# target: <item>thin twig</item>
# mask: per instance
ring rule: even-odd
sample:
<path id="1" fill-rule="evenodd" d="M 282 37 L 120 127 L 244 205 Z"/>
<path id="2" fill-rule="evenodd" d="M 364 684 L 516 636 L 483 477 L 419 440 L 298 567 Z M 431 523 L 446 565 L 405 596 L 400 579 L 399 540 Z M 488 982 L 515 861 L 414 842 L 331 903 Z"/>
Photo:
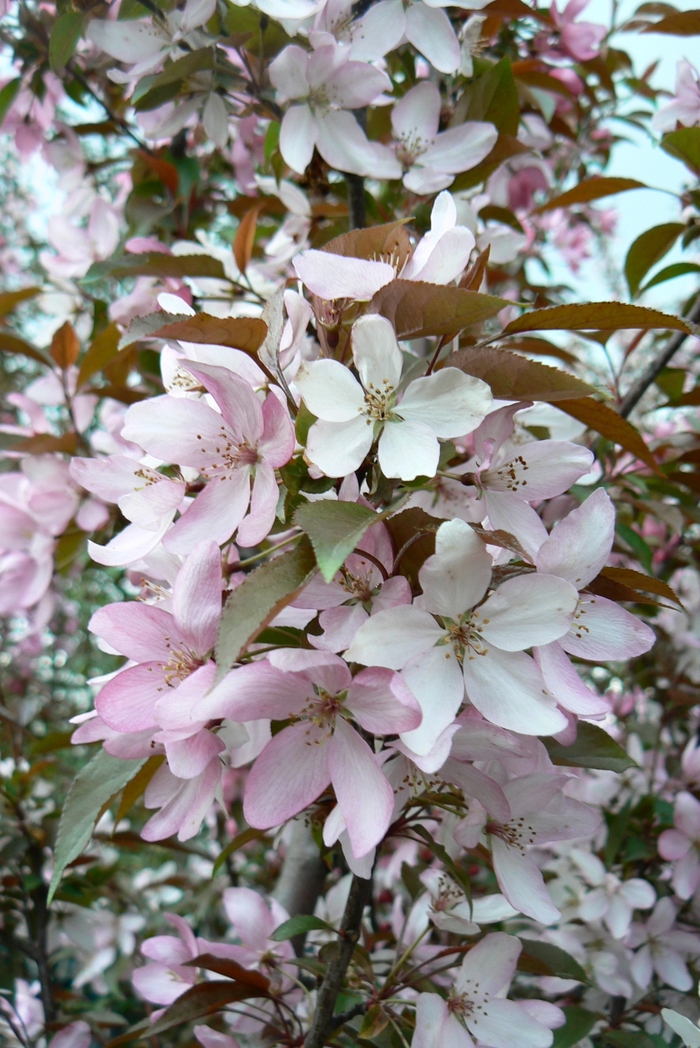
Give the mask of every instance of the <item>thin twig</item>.
<path id="1" fill-rule="evenodd" d="M 337 999 L 356 944 L 359 938 L 362 916 L 372 891 L 372 881 L 354 875 L 352 881 L 348 898 L 341 924 L 339 940 L 334 957 L 330 960 L 322 983 L 318 993 L 316 1007 L 311 1027 L 305 1042 L 305 1048 L 323 1048 L 335 1022 L 333 1014 Z"/>
<path id="2" fill-rule="evenodd" d="M 648 389 L 681 347 L 687 337 L 687 332 L 679 331 L 670 337 L 661 352 L 636 381 L 632 385 L 621 401 L 618 410 L 620 415 L 624 418 L 628 417 Z M 700 323 L 700 294 L 698 294 L 690 310 L 683 319 L 692 324 Z"/>

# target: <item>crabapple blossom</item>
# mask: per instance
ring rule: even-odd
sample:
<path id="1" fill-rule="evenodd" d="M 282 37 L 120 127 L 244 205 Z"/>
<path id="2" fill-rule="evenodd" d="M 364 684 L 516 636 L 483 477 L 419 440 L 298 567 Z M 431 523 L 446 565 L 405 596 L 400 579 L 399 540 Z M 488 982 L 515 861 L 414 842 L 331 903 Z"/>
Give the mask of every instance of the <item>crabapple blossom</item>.
<path id="1" fill-rule="evenodd" d="M 504 933 L 493 933 L 486 936 L 466 954 L 456 978 L 453 993 L 448 1002 L 435 993 L 420 993 L 416 1008 L 416 1027 L 411 1048 L 473 1048 L 475 1041 L 497 1048 L 511 1048 L 514 1043 L 527 1048 L 549 1048 L 553 1039 L 551 1029 L 563 1024 L 563 1015 L 559 1009 L 544 1002 L 526 1002 L 544 1006 L 533 1015 L 521 1002 L 508 1001 L 503 995 L 513 977 L 522 947 L 518 939 Z"/>
<path id="2" fill-rule="evenodd" d="M 396 154 L 404 169 L 403 184 L 415 193 L 428 194 L 446 188 L 458 173 L 469 170 L 477 165 L 491 152 L 499 133 L 492 124 L 478 121 L 467 121 L 438 134 L 441 103 L 441 95 L 433 83 L 423 82 L 410 89 L 394 107 L 391 114 L 392 130 L 397 141 Z"/>
<path id="3" fill-rule="evenodd" d="M 558 9 L 556 2 L 552 3 L 550 10 L 552 18 L 560 33 L 560 45 L 563 51 L 577 61 L 583 62 L 594 58 L 598 53 L 600 45 L 606 34 L 606 30 L 603 25 L 585 22 L 575 22 L 578 15 L 588 6 L 589 0 L 569 0 L 561 13 Z"/>
<path id="4" fill-rule="evenodd" d="M 675 91 L 675 96 L 672 101 L 661 107 L 653 117 L 652 124 L 655 129 L 662 132 L 675 130 L 677 123 L 685 127 L 692 127 L 700 123 L 700 84 L 697 71 L 685 57 L 677 63 Z"/>
<path id="5" fill-rule="evenodd" d="M 661 1012 L 663 1019 L 682 1040 L 684 1044 L 689 1048 L 700 1048 L 700 1028 L 687 1017 L 677 1012 L 667 1008 L 663 1008 Z"/>
<path id="6" fill-rule="evenodd" d="M 637 951 L 630 965 L 636 983 L 644 989 L 648 987 L 655 972 L 663 982 L 680 991 L 690 991 L 693 986 L 693 980 L 687 967 L 686 957 L 700 954 L 700 940 L 696 934 L 674 927 L 678 911 L 669 897 L 664 897 L 657 902 L 646 923 L 633 923 L 625 940 L 626 944 Z"/>
<path id="7" fill-rule="evenodd" d="M 139 444 L 150 454 L 197 470 L 208 483 L 164 538 L 164 546 L 173 552 L 186 553 L 208 536 L 223 544 L 236 532 L 239 545 L 251 547 L 265 538 L 273 524 L 278 497 L 278 490 L 274 470 L 289 461 L 294 445 L 294 435 L 287 410 L 273 393 L 268 394 L 262 406 L 249 385 L 233 373 L 222 367 L 200 364 L 187 367 L 211 394 L 220 410 L 216 411 L 206 403 L 163 397 L 130 407 L 123 432 L 124 438 Z"/>
<path id="8" fill-rule="evenodd" d="M 690 792 L 682 791 L 676 797 L 674 809 L 674 828 L 663 831 L 658 840 L 659 853 L 664 859 L 674 862 L 672 884 L 675 892 L 682 899 L 686 900 L 693 896 L 700 882 L 700 803 Z"/>
<path id="9" fill-rule="evenodd" d="M 330 166 L 342 171 L 382 178 L 394 178 L 400 175 L 399 165 L 386 147 L 369 141 L 350 110 L 357 109 L 375 101 L 391 85 L 385 74 L 368 64 L 351 60 L 349 54 L 333 42 L 322 43 L 310 53 L 296 45 L 291 45 L 281 52 L 270 65 L 270 78 L 281 102 L 298 100 L 300 104 L 291 105 L 283 117 L 280 135 L 280 152 L 293 171 L 303 174 L 311 161 L 315 147 Z"/>
<path id="10" fill-rule="evenodd" d="M 398 674 L 382 668 L 368 668 L 353 678 L 345 662 L 331 653 L 289 650 L 270 653 L 267 660 L 241 667 L 228 677 L 225 694 L 213 692 L 202 707 L 208 716 L 247 721 L 257 717 L 291 721 L 262 751 L 248 776 L 243 805 L 249 824 L 262 829 L 277 826 L 302 811 L 332 784 L 341 809 L 355 856 L 361 858 L 383 838 L 393 813 L 393 793 L 368 744 L 348 722 L 351 717 L 366 731 L 387 735 L 413 729 L 421 722 L 420 707 Z"/>
<path id="11" fill-rule="evenodd" d="M 552 576 L 523 575 L 503 582 L 483 604 L 492 579 L 492 560 L 483 543 L 465 521 L 455 520 L 441 524 L 436 536 L 436 553 L 423 564 L 419 576 L 423 594 L 412 606 L 381 611 L 359 629 L 345 658 L 367 665 L 380 665 L 399 670 L 420 702 L 424 718 L 421 728 L 402 737 L 417 753 L 428 753 L 441 731 L 453 721 L 466 695 L 486 719 L 499 726 L 526 734 L 551 734 L 562 730 L 566 722 L 549 693 L 532 658 L 523 651 L 532 645 L 556 639 L 567 631 L 576 602 L 576 591 L 572 585 Z"/>
<path id="12" fill-rule="evenodd" d="M 622 939 L 628 932 L 635 909 L 651 909 L 656 900 L 656 892 L 649 882 L 640 878 L 632 878 L 622 881 L 614 874 L 607 871 L 600 860 L 594 854 L 584 854 L 574 850 L 575 861 L 581 866 L 585 878 L 593 887 L 586 894 L 578 906 L 578 914 L 586 921 L 595 921 L 602 920 L 615 939 Z"/>
<path id="13" fill-rule="evenodd" d="M 207 952 L 210 944 L 196 938 L 186 920 L 174 913 L 165 913 L 165 918 L 176 930 L 180 936 L 156 936 L 148 939 L 141 945 L 141 951 L 151 962 L 133 971 L 132 981 L 137 991 L 146 999 L 154 1003 L 164 1005 L 170 1004 L 197 982 L 197 969 L 186 964 L 201 954 Z"/>
<path id="14" fill-rule="evenodd" d="M 601 819 L 593 809 L 565 796 L 562 791 L 565 780 L 562 776 L 537 774 L 512 780 L 503 787 L 510 809 L 510 819 L 502 825 L 482 810 L 481 818 L 471 809 L 468 817 L 455 828 L 455 840 L 466 847 L 474 847 L 478 842 L 480 821 L 489 835 L 494 871 L 503 894 L 510 904 L 527 915 L 545 924 L 555 922 L 562 914 L 552 902 L 539 868 L 529 853 L 529 848 L 554 841 L 567 840 L 590 836 L 598 827 Z"/>
<path id="15" fill-rule="evenodd" d="M 372 315 L 360 318 L 352 327 L 353 360 L 360 377 L 360 382 L 339 361 L 321 360 L 302 366 L 295 381 L 308 408 L 317 418 L 308 435 L 306 453 L 309 460 L 328 476 L 345 476 L 359 468 L 378 436 L 378 461 L 385 476 L 411 480 L 420 475 L 433 476 L 437 469 L 440 452 L 438 438 L 447 438 L 471 431 L 484 416 L 491 403 L 491 394 L 487 384 L 452 368 L 445 368 L 435 374 L 416 379 L 408 385 L 402 397 L 398 400 L 397 393 L 401 378 L 402 357 L 392 324 L 383 317 Z"/>

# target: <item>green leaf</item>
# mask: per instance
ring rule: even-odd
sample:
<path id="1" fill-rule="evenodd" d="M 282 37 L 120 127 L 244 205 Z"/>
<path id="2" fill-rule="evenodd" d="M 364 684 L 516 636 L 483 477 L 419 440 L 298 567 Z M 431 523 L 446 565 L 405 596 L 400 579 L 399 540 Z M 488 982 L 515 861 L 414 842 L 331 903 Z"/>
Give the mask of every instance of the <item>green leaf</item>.
<path id="1" fill-rule="evenodd" d="M 225 27 L 236 43 L 257 56 L 261 55 L 268 59 L 274 58 L 276 54 L 292 41 L 278 22 L 270 19 L 260 11 L 250 6 L 243 7 L 229 1 L 225 18 Z"/>
<path id="2" fill-rule="evenodd" d="M 216 875 L 223 866 L 230 855 L 237 850 L 252 841 L 261 839 L 266 835 L 266 831 L 249 828 L 240 833 L 228 843 L 218 856 L 213 865 L 212 876 Z"/>
<path id="3" fill-rule="evenodd" d="M 586 203 L 623 192 L 635 189 L 644 189 L 649 187 L 635 179 L 619 177 L 604 177 L 596 176 L 582 181 L 575 187 L 553 198 L 534 210 L 533 214 L 539 214 L 554 209 L 567 207 L 576 204 Z"/>
<path id="4" fill-rule="evenodd" d="M 176 60 L 168 63 L 160 74 L 154 77 L 151 88 L 164 86 L 171 83 L 178 83 L 203 70 L 213 69 L 215 60 L 214 48 L 206 47 L 191 52 Z M 138 84 L 131 98 L 138 101 Z"/>
<path id="5" fill-rule="evenodd" d="M 691 333 L 691 328 L 683 319 L 646 307 L 617 302 L 598 302 L 594 303 L 553 306 L 529 312 L 508 324 L 504 330 L 504 335 L 540 330 L 602 331 L 632 329 L 646 330 L 659 329 L 673 329 Z"/>
<path id="6" fill-rule="evenodd" d="M 280 611 L 293 600 L 295 596 L 316 572 L 317 567 L 311 543 L 304 537 L 294 549 L 275 558 L 254 571 L 232 592 L 224 608 L 220 623 L 216 646 L 217 680 L 221 679 L 233 666 L 247 647 Z"/>
<path id="7" fill-rule="evenodd" d="M 635 297 L 642 281 L 651 268 L 669 252 L 686 226 L 680 223 L 666 223 L 647 230 L 634 240 L 628 251 L 625 262 L 625 275 L 631 296 Z"/>
<path id="8" fill-rule="evenodd" d="M 562 949 L 549 943 L 520 937 L 523 949 L 521 958 L 534 960 L 541 969 L 535 973 L 538 974 L 576 980 L 583 983 L 587 983 L 588 979 L 584 970 L 575 959 Z M 519 961 L 519 968 L 523 970 L 522 966 Z"/>
<path id="9" fill-rule="evenodd" d="M 680 262 L 665 267 L 652 277 L 644 286 L 639 289 L 639 294 L 642 294 L 649 289 L 662 283 L 688 274 L 700 272 L 700 265 L 688 262 Z"/>
<path id="10" fill-rule="evenodd" d="M 49 40 L 49 62 L 53 73 L 60 74 L 72 57 L 82 34 L 85 17 L 82 12 L 69 10 L 59 16 L 56 21 Z"/>
<path id="11" fill-rule="evenodd" d="M 222 264 L 219 260 L 204 254 L 197 254 L 177 256 L 168 255 L 158 252 L 151 252 L 143 255 L 128 255 L 100 262 L 94 263 L 80 282 L 86 284 L 94 283 L 109 277 L 118 278 L 145 276 L 180 278 L 186 276 L 212 277 L 226 280 L 226 275 Z"/>
<path id="12" fill-rule="evenodd" d="M 595 725 L 584 721 L 579 721 L 576 740 L 573 745 L 565 747 L 552 738 L 543 739 L 551 760 L 555 765 L 562 766 L 592 768 L 620 772 L 638 766 L 634 760 L 628 756 L 621 746 L 602 729 Z"/>
<path id="13" fill-rule="evenodd" d="M 319 918 L 312 915 L 304 915 L 300 914 L 284 922 L 276 928 L 269 938 L 277 942 L 285 941 L 299 935 L 305 934 L 312 930 L 324 930 L 335 932 L 336 930 L 327 922 Z"/>
<path id="14" fill-rule="evenodd" d="M 0 126 L 5 118 L 19 92 L 22 82 L 21 78 L 17 78 L 8 82 L 0 91 Z"/>
<path id="15" fill-rule="evenodd" d="M 71 786 L 60 819 L 54 856 L 55 865 L 48 895 L 48 903 L 53 898 L 66 866 L 80 855 L 90 840 L 97 821 L 103 809 L 142 768 L 147 760 L 124 760 L 109 755 L 101 749 L 78 774 Z"/>
<path id="16" fill-rule="evenodd" d="M 552 1048 L 573 1048 L 586 1037 L 597 1021 L 598 1017 L 594 1014 L 578 1006 L 570 1006 L 562 1008 L 567 1018 L 565 1025 L 553 1031 L 554 1037 Z"/>
<path id="17" fill-rule="evenodd" d="M 331 582 L 336 573 L 355 548 L 367 529 L 379 519 L 378 514 L 367 507 L 352 502 L 324 501 L 301 504 L 295 515 L 295 524 L 305 532 L 311 541 L 316 556 L 316 560 L 326 582 Z"/>
<path id="18" fill-rule="evenodd" d="M 391 321 L 399 339 L 409 339 L 437 335 L 456 335 L 465 327 L 480 323 L 494 316 L 509 303 L 505 299 L 460 288 L 444 286 L 418 281 L 411 281 L 398 279 L 391 282 L 377 292 L 367 308 L 369 313 L 378 313 Z"/>
<path id="19" fill-rule="evenodd" d="M 616 525 L 616 529 L 618 534 L 637 556 L 640 562 L 650 575 L 653 569 L 652 554 L 651 548 L 637 531 L 625 524 L 618 521 Z"/>
<path id="20" fill-rule="evenodd" d="M 464 121 L 485 121 L 493 124 L 501 134 L 517 135 L 520 117 L 518 94 L 509 58 L 504 57 L 465 88 L 463 105 L 459 106 L 456 114 L 460 123 Z M 455 126 L 455 120 L 451 126 Z"/>
<path id="21" fill-rule="evenodd" d="M 670 155 L 679 160 L 696 176 L 700 176 L 700 127 L 682 128 L 664 135 L 661 144 L 662 149 Z"/>
<path id="22" fill-rule="evenodd" d="M 450 355 L 442 362 L 442 366 L 458 368 L 466 373 L 482 379 L 491 386 L 494 396 L 505 399 L 522 400 L 537 400 L 547 402 L 566 402 L 578 398 L 583 398 L 595 391 L 587 383 L 557 368 L 534 361 L 503 349 L 489 347 L 479 348 L 470 347 Z"/>
<path id="23" fill-rule="evenodd" d="M 637 429 L 608 405 L 589 397 L 580 399 L 564 400 L 558 404 L 560 409 L 588 426 L 612 442 L 630 452 L 656 472 L 660 469 L 652 452 Z"/>

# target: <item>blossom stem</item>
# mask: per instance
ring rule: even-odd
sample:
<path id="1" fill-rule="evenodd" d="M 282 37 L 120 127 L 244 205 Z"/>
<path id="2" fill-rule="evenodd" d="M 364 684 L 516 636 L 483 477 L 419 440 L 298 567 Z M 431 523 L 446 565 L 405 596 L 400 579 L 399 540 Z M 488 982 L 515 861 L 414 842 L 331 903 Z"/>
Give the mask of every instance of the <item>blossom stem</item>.
<path id="1" fill-rule="evenodd" d="M 336 1001 L 356 944 L 359 938 L 362 916 L 371 894 L 372 880 L 353 876 L 348 898 L 341 924 L 339 940 L 335 954 L 329 962 L 324 978 L 318 993 L 316 1008 L 310 1030 L 305 1042 L 305 1048 L 323 1048 L 334 1021 L 333 1016 Z"/>

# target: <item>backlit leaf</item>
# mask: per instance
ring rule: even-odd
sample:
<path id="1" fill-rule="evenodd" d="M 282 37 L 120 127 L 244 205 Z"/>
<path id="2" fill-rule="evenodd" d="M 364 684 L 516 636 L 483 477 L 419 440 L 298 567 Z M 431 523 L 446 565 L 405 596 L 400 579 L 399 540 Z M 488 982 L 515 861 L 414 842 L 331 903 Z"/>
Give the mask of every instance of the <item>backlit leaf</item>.
<path id="1" fill-rule="evenodd" d="M 651 268 L 667 254 L 686 227 L 680 223 L 666 223 L 647 230 L 637 237 L 630 247 L 625 260 L 625 275 L 632 297 L 636 295 L 642 281 Z"/>
<path id="2" fill-rule="evenodd" d="M 466 327 L 480 323 L 494 316 L 510 303 L 505 299 L 460 288 L 444 286 L 418 281 L 394 280 L 378 291 L 369 304 L 368 313 L 378 313 L 391 321 L 399 339 L 409 339 L 435 335 L 456 334 Z"/>
<path id="3" fill-rule="evenodd" d="M 235 236 L 233 246 L 234 257 L 239 271 L 244 274 L 251 259 L 256 234 L 258 217 L 261 210 L 265 205 L 265 201 L 261 201 L 252 205 L 242 218 Z"/>
<path id="4" fill-rule="evenodd" d="M 535 974 L 554 976 L 561 978 L 574 979 L 586 983 L 588 980 L 585 972 L 578 962 L 564 950 L 547 942 L 521 938 L 523 950 L 520 956 L 518 966 L 520 970 L 531 970 L 537 966 L 533 965 L 529 968 L 521 963 L 530 960 L 538 962 L 543 968 Z"/>
<path id="5" fill-rule="evenodd" d="M 352 502 L 324 500 L 300 505 L 295 516 L 295 524 L 307 534 L 312 544 L 318 565 L 327 583 L 331 582 L 335 574 L 355 548 L 368 528 L 379 519 L 377 513 L 365 506 Z"/>
<path id="6" fill-rule="evenodd" d="M 80 349 L 80 344 L 75 331 L 70 322 L 66 321 L 54 334 L 50 348 L 50 354 L 54 361 L 62 370 L 66 370 L 77 360 Z"/>
<path id="7" fill-rule="evenodd" d="M 537 214 L 558 208 L 564 208 L 576 204 L 586 203 L 629 190 L 648 188 L 644 183 L 632 178 L 596 176 L 582 181 L 575 187 L 551 199 L 536 209 L 533 213 Z"/>
<path id="8" fill-rule="evenodd" d="M 51 32 L 49 43 L 49 61 L 52 71 L 57 74 L 63 70 L 72 57 L 82 34 L 85 17 L 83 13 L 69 9 L 58 17 Z"/>
<path id="9" fill-rule="evenodd" d="M 466 373 L 482 379 L 490 385 L 495 396 L 504 399 L 556 402 L 584 397 L 593 392 L 592 387 L 576 377 L 558 369 L 520 356 L 505 350 L 488 347 L 478 349 L 470 347 L 450 355 L 442 362 L 443 366 L 457 367 Z"/>
<path id="10" fill-rule="evenodd" d="M 689 128 L 681 128 L 664 135 L 660 145 L 668 154 L 682 161 L 693 174 L 700 176 L 700 127 L 691 127 Z"/>
<path id="11" fill-rule="evenodd" d="M 630 452 L 656 472 L 659 468 L 652 452 L 646 444 L 638 430 L 608 405 L 589 397 L 562 401 L 558 405 L 560 409 L 619 446 Z"/>
<path id="12" fill-rule="evenodd" d="M 683 319 L 650 308 L 618 302 L 599 302 L 554 306 L 529 312 L 509 323 L 502 334 L 514 334 L 531 331 L 544 330 L 597 331 L 635 329 L 647 330 L 660 329 L 673 329 L 691 333 L 691 329 Z"/>
<path id="13" fill-rule="evenodd" d="M 316 930 L 335 931 L 332 926 L 325 921 L 312 915 L 299 914 L 291 918 L 280 925 L 271 934 L 269 938 L 277 942 L 285 941 L 299 935 L 305 934 L 312 930 Z"/>
<path id="14" fill-rule="evenodd" d="M 552 1048 L 572 1048 L 585 1038 L 595 1024 L 598 1018 L 595 1014 L 577 1005 L 563 1007 L 566 1018 L 565 1025 L 553 1031 L 554 1037 Z"/>
<path id="15" fill-rule="evenodd" d="M 120 332 L 115 322 L 105 328 L 93 339 L 80 364 L 77 383 L 77 387 L 81 388 L 85 383 L 112 361 L 119 351 Z"/>

